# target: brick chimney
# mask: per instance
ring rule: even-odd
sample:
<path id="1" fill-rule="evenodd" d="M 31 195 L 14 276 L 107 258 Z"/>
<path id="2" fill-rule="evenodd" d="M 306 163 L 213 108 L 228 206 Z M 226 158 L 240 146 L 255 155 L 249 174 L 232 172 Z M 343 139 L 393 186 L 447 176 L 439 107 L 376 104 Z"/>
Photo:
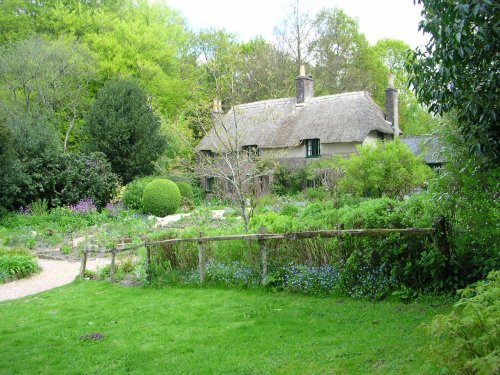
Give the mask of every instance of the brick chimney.
<path id="1" fill-rule="evenodd" d="M 300 67 L 299 75 L 296 79 L 296 94 L 297 104 L 306 102 L 314 96 L 313 80 L 312 76 L 306 76 L 305 72 L 305 68 L 303 64 L 301 64 Z"/>
<path id="2" fill-rule="evenodd" d="M 395 88 L 394 81 L 395 77 L 391 74 L 389 77 L 389 82 L 388 87 L 385 91 L 386 95 L 386 115 L 387 121 L 391 122 L 395 137 L 399 137 L 400 133 L 399 125 L 398 102 L 398 92 Z"/>

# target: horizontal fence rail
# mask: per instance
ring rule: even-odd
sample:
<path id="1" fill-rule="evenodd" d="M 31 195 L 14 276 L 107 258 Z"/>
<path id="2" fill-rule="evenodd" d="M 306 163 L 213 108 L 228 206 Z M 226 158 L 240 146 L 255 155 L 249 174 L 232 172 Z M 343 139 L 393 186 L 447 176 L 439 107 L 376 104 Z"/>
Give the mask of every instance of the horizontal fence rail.
<path id="1" fill-rule="evenodd" d="M 259 233 L 253 234 L 210 236 L 205 236 L 201 231 L 198 237 L 186 238 L 176 238 L 149 242 L 146 237 L 142 237 L 143 243 L 128 246 L 124 241 L 115 245 L 112 249 L 102 251 L 95 245 L 88 246 L 84 249 L 80 273 L 80 277 L 84 277 L 87 259 L 89 253 L 112 253 L 111 266 L 111 274 L 110 278 L 113 283 L 116 269 L 115 260 L 117 253 L 135 250 L 144 247 L 146 248 L 146 274 L 148 279 L 151 260 L 151 247 L 159 245 L 175 244 L 189 242 L 198 243 L 198 268 L 200 279 L 200 283 L 204 283 L 206 274 L 206 253 L 204 243 L 208 242 L 225 241 L 245 240 L 250 241 L 258 241 L 261 252 L 261 266 L 262 284 L 266 284 L 267 276 L 267 264 L 268 250 L 266 241 L 279 239 L 294 240 L 322 238 L 330 238 L 350 236 L 353 237 L 368 237 L 385 236 L 393 234 L 398 234 L 406 236 L 422 236 L 436 234 L 440 234 L 446 244 L 446 235 L 443 223 L 437 222 L 435 227 L 427 228 L 404 228 L 348 229 L 326 230 L 307 231 L 284 233 L 267 233 L 267 229 L 264 227 L 259 228 Z"/>

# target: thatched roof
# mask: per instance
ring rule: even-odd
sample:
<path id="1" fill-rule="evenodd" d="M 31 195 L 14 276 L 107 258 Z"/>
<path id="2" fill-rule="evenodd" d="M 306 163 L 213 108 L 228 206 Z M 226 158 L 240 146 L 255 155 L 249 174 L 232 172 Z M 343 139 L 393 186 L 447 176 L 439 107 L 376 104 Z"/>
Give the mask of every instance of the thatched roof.
<path id="1" fill-rule="evenodd" d="M 299 144 L 305 139 L 319 138 L 321 143 L 362 142 L 372 130 L 388 134 L 393 134 L 393 130 L 389 122 L 385 121 L 385 116 L 367 92 L 354 92 L 350 93 L 312 98 L 305 103 L 297 104 L 295 98 L 291 98 L 262 101 L 235 106 L 226 114 L 216 115 L 214 127 L 202 140 L 198 146 L 197 150 L 205 150 L 220 151 L 222 142 L 227 150 L 229 141 L 234 148 L 236 133 L 239 146 L 256 145 L 260 148 L 272 148 L 291 147 Z"/>

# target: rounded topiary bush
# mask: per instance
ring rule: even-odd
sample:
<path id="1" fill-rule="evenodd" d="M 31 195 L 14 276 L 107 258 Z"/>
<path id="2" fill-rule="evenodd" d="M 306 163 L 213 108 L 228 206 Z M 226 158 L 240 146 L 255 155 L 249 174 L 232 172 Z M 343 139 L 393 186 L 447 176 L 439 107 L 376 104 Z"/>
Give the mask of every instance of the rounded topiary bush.
<path id="1" fill-rule="evenodd" d="M 181 196 L 186 198 L 190 200 L 192 200 L 194 196 L 193 189 L 189 183 L 185 182 L 176 182 L 177 187 L 178 186 Z"/>
<path id="2" fill-rule="evenodd" d="M 181 202 L 181 195 L 179 189 L 175 183 L 167 179 L 156 179 L 151 182 L 145 187 L 143 195 L 143 207 L 144 211 L 156 216 L 163 217 L 176 212 Z"/>

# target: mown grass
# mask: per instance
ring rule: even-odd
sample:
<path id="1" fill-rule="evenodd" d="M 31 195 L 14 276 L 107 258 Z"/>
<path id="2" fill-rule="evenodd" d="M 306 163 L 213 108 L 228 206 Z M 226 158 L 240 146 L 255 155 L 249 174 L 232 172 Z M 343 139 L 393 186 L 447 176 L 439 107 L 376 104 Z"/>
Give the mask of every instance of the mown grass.
<path id="1" fill-rule="evenodd" d="M 427 340 L 415 327 L 437 314 L 447 312 L 450 305 L 432 306 L 424 303 L 406 305 L 394 302 L 372 302 L 348 299 L 322 298 L 252 290 L 177 288 L 160 289 L 144 288 L 128 288 L 102 282 L 78 281 L 67 286 L 19 300 L 0 303 L 0 374 L 223 374 L 311 374 L 324 373 L 347 374 L 417 374 L 432 373 L 432 366 L 418 350 Z M 95 332 L 104 333 L 104 340 L 96 342 L 80 340 L 80 336 Z"/>

